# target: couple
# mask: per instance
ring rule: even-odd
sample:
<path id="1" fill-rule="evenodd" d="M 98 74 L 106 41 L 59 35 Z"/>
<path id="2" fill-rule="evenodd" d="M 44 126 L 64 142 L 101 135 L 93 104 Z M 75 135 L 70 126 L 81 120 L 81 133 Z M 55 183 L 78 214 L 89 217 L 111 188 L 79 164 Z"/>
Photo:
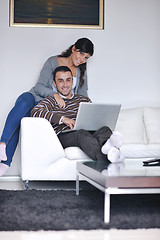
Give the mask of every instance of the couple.
<path id="1" fill-rule="evenodd" d="M 71 70 L 66 66 L 59 66 L 54 70 L 53 77 L 53 84 L 56 88 L 60 97 L 64 100 L 65 104 L 63 108 L 58 105 L 56 100 L 54 96 L 50 96 L 45 98 L 41 101 L 32 109 L 31 113 L 31 117 L 41 117 L 46 119 L 50 122 L 54 129 L 63 147 L 64 148 L 72 146 L 76 146 L 82 149 L 88 156 L 94 160 L 99 161 L 103 161 L 115 163 L 118 162 L 123 162 L 124 158 L 119 148 L 122 146 L 123 140 L 121 134 L 117 132 L 112 132 L 110 128 L 106 126 L 103 126 L 99 129 L 95 131 L 89 131 L 82 129 L 65 133 L 63 130 L 68 129 L 73 129 L 79 106 L 80 102 L 91 102 L 90 98 L 75 94 L 72 90 L 73 80 L 73 75 Z"/>
<path id="2" fill-rule="evenodd" d="M 31 90 L 20 95 L 16 101 L 15 106 L 12 108 L 7 117 L 0 141 L 0 176 L 4 175 L 12 163 L 12 159 L 18 143 L 19 137 L 20 123 L 22 118 L 30 115 L 30 113 L 34 106 L 47 96 L 53 96 L 57 103 L 59 107 L 63 109 L 65 107 L 65 103 L 64 98 L 62 98 L 60 94 L 58 94 L 57 90 L 53 83 L 53 73 L 55 69 L 59 66 L 66 66 L 70 68 L 72 72 L 73 76 L 73 81 L 72 90 L 75 94 L 79 94 L 87 97 L 88 95 L 87 64 L 88 59 L 94 54 L 94 45 L 89 39 L 85 38 L 80 38 L 72 45 L 65 51 L 58 55 L 50 57 L 45 63 L 42 69 L 38 80 L 35 86 Z"/>
<path id="3" fill-rule="evenodd" d="M 87 64 L 88 59 L 93 55 L 94 51 L 94 44 L 87 38 L 80 38 L 72 45 L 65 51 L 58 55 L 50 57 L 45 63 L 40 73 L 39 79 L 36 84 L 31 90 L 20 95 L 16 101 L 14 106 L 9 113 L 6 120 L 2 134 L 0 138 L 0 177 L 4 175 L 12 163 L 12 159 L 18 143 L 19 137 L 20 123 L 22 118 L 29 116 L 31 111 L 36 104 L 46 97 L 50 96 L 54 96 L 58 105 L 62 108 L 65 107 L 65 103 L 63 99 L 57 92 L 57 90 L 53 84 L 53 73 L 56 67 L 64 65 L 69 67 L 73 74 L 73 82 L 72 91 L 76 93 L 84 96 L 88 96 Z"/>

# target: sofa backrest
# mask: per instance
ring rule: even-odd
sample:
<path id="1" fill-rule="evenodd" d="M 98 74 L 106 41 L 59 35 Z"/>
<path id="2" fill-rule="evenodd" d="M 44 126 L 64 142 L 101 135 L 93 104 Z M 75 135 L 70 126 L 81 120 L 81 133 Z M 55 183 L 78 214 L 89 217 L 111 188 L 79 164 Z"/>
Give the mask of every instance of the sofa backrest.
<path id="1" fill-rule="evenodd" d="M 160 107 L 138 107 L 140 108 L 122 109 L 121 109 L 115 130 L 121 132 L 124 138 L 124 143 L 131 144 L 141 144 L 156 143 L 160 143 Z"/>

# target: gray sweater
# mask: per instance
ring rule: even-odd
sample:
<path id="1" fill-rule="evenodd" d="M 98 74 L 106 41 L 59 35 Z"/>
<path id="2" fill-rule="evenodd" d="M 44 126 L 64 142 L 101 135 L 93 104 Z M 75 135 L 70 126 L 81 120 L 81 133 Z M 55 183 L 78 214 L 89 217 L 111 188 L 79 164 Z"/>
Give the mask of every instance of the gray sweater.
<path id="1" fill-rule="evenodd" d="M 39 79 L 38 80 L 36 84 L 29 92 L 35 97 L 35 101 L 37 102 L 41 100 L 46 97 L 53 95 L 55 93 L 52 87 L 53 79 L 53 72 L 58 66 L 58 56 L 52 56 L 46 61 L 40 73 Z M 77 70 L 77 74 L 76 79 L 77 77 L 77 82 L 75 90 L 75 93 L 78 94 L 88 97 L 87 90 L 88 92 L 87 74 L 86 70 L 83 77 L 84 81 L 84 83 L 82 87 L 80 87 L 80 70 L 78 66 Z"/>

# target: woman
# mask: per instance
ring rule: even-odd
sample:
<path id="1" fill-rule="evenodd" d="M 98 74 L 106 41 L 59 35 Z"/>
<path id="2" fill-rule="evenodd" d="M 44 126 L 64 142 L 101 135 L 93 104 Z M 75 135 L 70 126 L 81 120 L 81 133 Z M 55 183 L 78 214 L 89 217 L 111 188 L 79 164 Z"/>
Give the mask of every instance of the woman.
<path id="1" fill-rule="evenodd" d="M 38 80 L 35 86 L 28 92 L 26 92 L 19 96 L 13 108 L 10 112 L 7 118 L 0 142 L 0 161 L 1 159 L 0 168 L 0 176 L 2 176 L 7 170 L 11 164 L 14 153 L 18 143 L 19 136 L 20 122 L 23 117 L 29 116 L 32 109 L 36 104 L 44 98 L 53 95 L 57 102 L 60 107 L 65 107 L 65 104 L 62 98 L 58 94 L 56 89 L 53 84 L 53 77 L 52 75 L 55 68 L 63 65 L 67 66 L 72 70 L 74 81 L 72 91 L 85 96 L 89 95 L 87 93 L 88 88 L 87 85 L 87 78 L 86 63 L 89 57 L 93 56 L 94 49 L 94 45 L 88 38 L 82 38 L 77 40 L 75 44 L 70 47 L 64 52 L 60 55 L 51 57 L 47 60 L 42 69 Z"/>

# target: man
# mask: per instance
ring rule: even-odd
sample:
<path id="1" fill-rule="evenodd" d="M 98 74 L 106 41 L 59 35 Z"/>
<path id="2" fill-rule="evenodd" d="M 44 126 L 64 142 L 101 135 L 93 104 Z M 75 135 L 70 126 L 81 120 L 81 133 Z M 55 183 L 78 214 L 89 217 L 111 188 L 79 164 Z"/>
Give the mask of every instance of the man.
<path id="1" fill-rule="evenodd" d="M 31 113 L 31 117 L 41 117 L 45 118 L 50 122 L 54 129 L 61 143 L 64 148 L 72 146 L 76 146 L 81 148 L 88 156 L 94 160 L 101 161 L 120 162 L 124 160 L 124 158 L 121 153 L 119 149 L 122 144 L 122 135 L 116 132 L 112 133 L 111 129 L 105 126 L 101 128 L 96 131 L 91 132 L 83 129 L 78 130 L 69 132 L 62 132 L 66 129 L 73 129 L 79 106 L 80 102 L 91 102 L 90 99 L 81 95 L 75 95 L 72 91 L 73 78 L 71 70 L 65 66 L 61 66 L 56 68 L 53 74 L 53 83 L 57 90 L 60 96 L 64 99 L 65 103 L 65 108 L 60 108 L 57 103 L 53 96 L 48 97 L 44 99 L 34 107 Z"/>

